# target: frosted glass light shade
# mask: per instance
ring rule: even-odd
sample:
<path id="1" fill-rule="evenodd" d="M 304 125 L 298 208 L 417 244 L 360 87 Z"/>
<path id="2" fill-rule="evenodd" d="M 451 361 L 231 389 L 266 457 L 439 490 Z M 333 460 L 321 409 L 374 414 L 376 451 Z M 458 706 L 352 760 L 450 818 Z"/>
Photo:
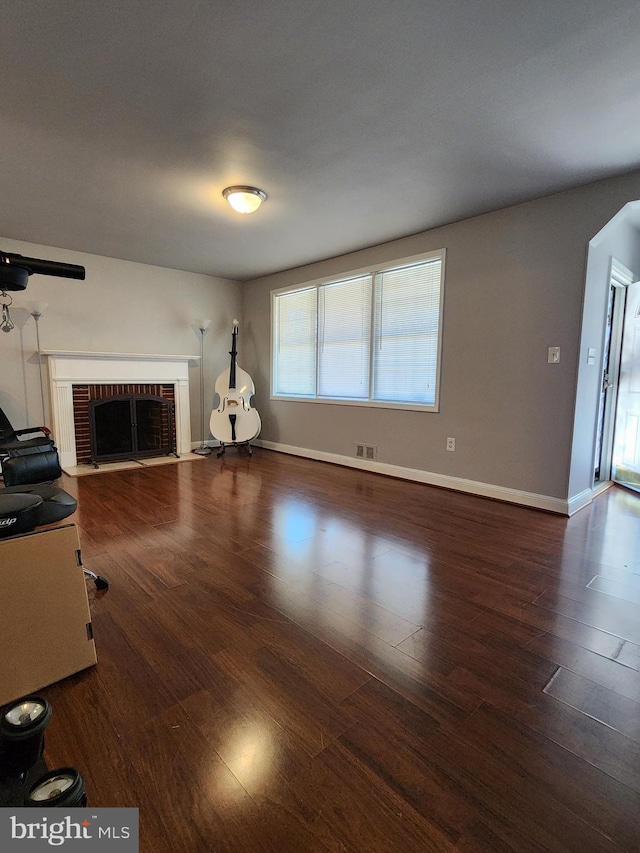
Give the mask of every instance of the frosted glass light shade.
<path id="1" fill-rule="evenodd" d="M 195 323 L 200 330 L 204 332 L 208 330 L 211 324 L 211 319 L 196 319 Z"/>
<path id="2" fill-rule="evenodd" d="M 49 303 L 45 302 L 33 302 L 30 306 L 30 312 L 32 316 L 38 315 L 38 317 L 42 316 L 45 312 L 48 307 Z"/>
<path id="3" fill-rule="evenodd" d="M 236 211 L 243 214 L 248 214 L 256 211 L 267 197 L 266 193 L 258 188 L 247 186 L 232 186 L 223 190 L 223 196 Z"/>

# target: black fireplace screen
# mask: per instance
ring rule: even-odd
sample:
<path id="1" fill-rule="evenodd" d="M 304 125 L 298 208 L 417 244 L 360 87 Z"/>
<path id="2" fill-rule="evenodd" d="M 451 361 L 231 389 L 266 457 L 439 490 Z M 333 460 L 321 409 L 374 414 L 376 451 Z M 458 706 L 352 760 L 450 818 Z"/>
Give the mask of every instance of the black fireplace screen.
<path id="1" fill-rule="evenodd" d="M 127 394 L 89 402 L 89 410 L 91 450 L 91 462 L 95 463 L 164 455 L 174 452 L 174 402 L 157 396 L 136 394 Z"/>

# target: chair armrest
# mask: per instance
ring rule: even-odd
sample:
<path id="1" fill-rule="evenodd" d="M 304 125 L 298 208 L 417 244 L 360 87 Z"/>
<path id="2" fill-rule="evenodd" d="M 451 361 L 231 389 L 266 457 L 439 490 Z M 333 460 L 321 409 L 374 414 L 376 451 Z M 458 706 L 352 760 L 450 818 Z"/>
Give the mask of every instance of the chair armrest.
<path id="1" fill-rule="evenodd" d="M 44 426 L 36 427 L 14 430 L 15 435 L 18 436 L 32 433 L 41 432 L 47 436 L 51 435 L 51 430 Z"/>
<path id="2" fill-rule="evenodd" d="M 26 454 L 4 460 L 1 466 L 5 484 L 7 487 L 50 482 L 60 477 L 62 473 L 57 452 L 52 450 L 30 454 Z"/>

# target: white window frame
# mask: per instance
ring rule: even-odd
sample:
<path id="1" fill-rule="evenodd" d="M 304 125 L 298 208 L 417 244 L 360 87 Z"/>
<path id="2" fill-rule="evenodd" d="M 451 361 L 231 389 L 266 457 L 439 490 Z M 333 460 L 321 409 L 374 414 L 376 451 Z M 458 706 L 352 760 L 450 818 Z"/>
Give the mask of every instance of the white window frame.
<path id="1" fill-rule="evenodd" d="M 379 265 L 363 267 L 346 271 L 335 276 L 319 278 L 271 291 L 270 344 L 270 399 L 276 401 L 314 403 L 427 412 L 440 412 L 440 396 L 445 280 L 446 248 L 434 251 L 401 258 Z M 433 404 L 423 404 L 387 401 L 355 399 L 342 399 L 314 396 L 293 396 L 274 393 L 276 361 L 275 354 L 275 336 L 276 300 L 281 294 L 320 287 L 340 282 L 363 275 L 371 275 L 374 282 L 377 274 L 403 266 L 437 259 L 441 260 L 441 269 L 439 303 L 439 311 L 434 400 Z M 373 349 L 373 303 L 372 310 L 370 345 Z M 316 354 L 318 346 L 317 331 L 316 332 Z M 372 351 L 369 358 L 373 359 Z"/>

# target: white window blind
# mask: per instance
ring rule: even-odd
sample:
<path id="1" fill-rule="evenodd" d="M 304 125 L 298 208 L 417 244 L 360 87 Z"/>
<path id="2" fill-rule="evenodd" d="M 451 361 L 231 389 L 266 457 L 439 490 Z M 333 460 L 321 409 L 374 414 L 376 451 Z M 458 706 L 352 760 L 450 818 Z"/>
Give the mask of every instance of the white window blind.
<path id="1" fill-rule="evenodd" d="M 273 396 L 359 402 L 363 404 L 437 408 L 438 390 L 444 251 L 425 257 L 384 269 L 359 273 L 342 280 L 310 285 L 297 290 L 273 293 Z"/>
<path id="2" fill-rule="evenodd" d="M 349 280 L 332 283 L 319 288 L 319 318 L 318 329 L 319 335 L 318 358 L 318 396 L 351 399 L 369 399 L 370 330 L 372 277 L 367 275 Z"/>
<path id="3" fill-rule="evenodd" d="M 375 278 L 375 302 L 372 399 L 376 400 L 393 401 L 433 405 L 435 401 L 440 305 L 441 259 L 378 272 Z"/>
<path id="4" fill-rule="evenodd" d="M 276 301 L 276 309 L 274 335 L 274 393 L 285 396 L 315 396 L 316 376 L 316 334 L 317 290 L 316 287 L 282 294 Z"/>

